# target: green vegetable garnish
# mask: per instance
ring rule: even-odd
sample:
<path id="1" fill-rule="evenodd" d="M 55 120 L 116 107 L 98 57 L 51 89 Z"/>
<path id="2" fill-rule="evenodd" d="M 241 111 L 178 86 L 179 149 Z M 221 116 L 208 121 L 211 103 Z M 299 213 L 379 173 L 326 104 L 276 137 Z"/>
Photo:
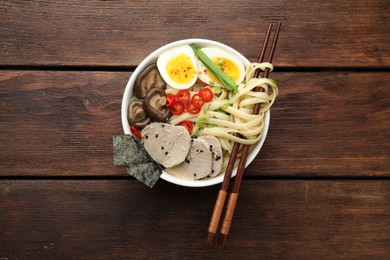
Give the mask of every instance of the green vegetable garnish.
<path id="1" fill-rule="evenodd" d="M 214 63 L 197 45 L 191 42 L 190 46 L 193 50 L 195 54 L 202 62 L 208 70 L 212 72 L 215 77 L 219 80 L 226 89 L 230 91 L 235 92 L 237 91 L 237 87 L 234 81 L 223 72 L 219 67 L 219 66 Z"/>
<path id="2" fill-rule="evenodd" d="M 277 84 L 275 80 L 271 78 L 268 78 L 272 83 L 276 85 Z"/>
<path id="3" fill-rule="evenodd" d="M 225 109 L 229 107 L 230 105 L 230 103 L 229 102 L 225 103 L 225 104 L 221 106 L 221 109 Z"/>
<path id="4" fill-rule="evenodd" d="M 221 88 L 217 87 L 212 87 L 211 90 L 213 94 L 220 94 L 222 92 Z"/>
<path id="5" fill-rule="evenodd" d="M 198 116 L 197 120 L 194 127 L 192 136 L 198 136 L 200 128 L 202 128 L 204 127 L 206 123 L 209 118 L 209 116 L 207 114 L 207 108 L 203 107 L 201 111 Z"/>
<path id="6" fill-rule="evenodd" d="M 218 109 L 215 111 L 223 114 L 229 115 L 229 113 L 222 109 Z"/>
<path id="7" fill-rule="evenodd" d="M 223 68 L 225 64 L 225 63 L 224 59 L 219 59 L 218 62 L 218 66 L 221 68 Z"/>

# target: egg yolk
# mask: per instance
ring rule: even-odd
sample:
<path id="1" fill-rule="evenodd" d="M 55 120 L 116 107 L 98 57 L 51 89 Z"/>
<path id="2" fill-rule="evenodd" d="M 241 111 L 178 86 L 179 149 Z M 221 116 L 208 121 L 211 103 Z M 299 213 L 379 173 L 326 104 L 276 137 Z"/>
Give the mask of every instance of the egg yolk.
<path id="1" fill-rule="evenodd" d="M 235 82 L 237 82 L 238 81 L 240 76 L 240 72 L 239 68 L 235 63 L 228 59 L 224 58 L 217 57 L 212 59 L 212 61 L 229 77 Z M 207 72 L 207 74 L 214 82 L 221 83 L 211 72 Z"/>
<path id="2" fill-rule="evenodd" d="M 195 75 L 195 68 L 189 56 L 185 54 L 179 54 L 168 61 L 166 65 L 166 69 L 169 77 L 176 83 L 181 84 L 185 84 L 191 82 Z"/>

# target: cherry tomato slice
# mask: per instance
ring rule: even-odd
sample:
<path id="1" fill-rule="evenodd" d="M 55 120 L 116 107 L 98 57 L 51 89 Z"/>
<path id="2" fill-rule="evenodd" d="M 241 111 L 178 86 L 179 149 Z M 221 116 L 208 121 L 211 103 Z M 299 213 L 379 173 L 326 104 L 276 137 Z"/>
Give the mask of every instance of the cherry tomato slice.
<path id="1" fill-rule="evenodd" d="M 199 92 L 199 94 L 203 101 L 207 102 L 211 101 L 213 97 L 213 93 L 212 93 L 211 89 L 204 87 L 206 88 L 202 88 Z"/>
<path id="2" fill-rule="evenodd" d="M 169 108 L 173 106 L 175 99 L 175 95 L 171 93 L 170 93 L 166 95 L 166 102 L 165 106 Z"/>
<path id="3" fill-rule="evenodd" d="M 193 114 L 197 114 L 199 113 L 201 109 L 200 107 L 196 107 L 192 102 L 188 102 L 186 105 L 186 109 L 189 113 Z"/>
<path id="4" fill-rule="evenodd" d="M 191 134 L 194 126 L 193 122 L 189 121 L 183 121 L 178 124 L 182 126 L 183 126 L 187 129 L 190 134 Z"/>
<path id="5" fill-rule="evenodd" d="M 172 114 L 177 115 L 178 115 L 182 114 L 184 110 L 184 106 L 181 102 L 177 101 L 174 101 L 173 105 L 169 108 Z"/>
<path id="6" fill-rule="evenodd" d="M 200 108 L 204 105 L 205 101 L 203 100 L 199 94 L 194 94 L 196 95 L 193 95 L 191 102 L 195 106 L 199 108 Z"/>
<path id="7" fill-rule="evenodd" d="M 175 99 L 180 102 L 185 105 L 187 103 L 190 101 L 191 97 L 189 90 L 180 90 L 176 95 Z"/>
<path id="8" fill-rule="evenodd" d="M 138 138 L 141 139 L 142 137 L 142 136 L 139 130 L 133 125 L 131 125 L 130 128 L 131 132 Z"/>

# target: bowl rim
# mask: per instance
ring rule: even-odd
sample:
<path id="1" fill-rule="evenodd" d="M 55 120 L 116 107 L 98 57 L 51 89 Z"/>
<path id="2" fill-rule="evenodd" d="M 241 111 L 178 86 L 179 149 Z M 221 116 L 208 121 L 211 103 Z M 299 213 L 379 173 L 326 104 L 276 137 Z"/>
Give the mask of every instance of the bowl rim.
<path id="1" fill-rule="evenodd" d="M 200 45 L 200 47 L 212 46 L 219 47 L 224 50 L 234 54 L 236 56 L 243 62 L 246 68 L 250 64 L 249 60 L 240 53 L 231 47 L 220 42 L 207 39 L 193 38 L 174 41 L 162 46 L 157 49 L 144 58 L 131 75 L 126 85 L 122 99 L 121 110 L 121 117 L 122 127 L 125 134 L 131 134 L 130 127 L 127 118 L 127 110 L 130 98 L 131 98 L 135 81 L 139 73 L 148 65 L 157 59 L 157 58 L 162 52 L 175 47 L 192 43 L 196 43 Z M 206 187 L 222 183 L 225 174 L 221 174 L 215 177 L 202 180 L 188 180 L 177 177 L 163 170 L 160 178 L 168 182 L 178 185 L 188 187 Z M 253 147 L 248 156 L 246 163 L 245 168 L 251 163 L 260 151 L 265 141 L 268 131 L 270 120 L 270 110 L 266 110 L 264 118 L 264 127 L 263 134 L 260 139 Z M 237 172 L 237 167 L 233 170 L 231 178 L 235 176 Z"/>

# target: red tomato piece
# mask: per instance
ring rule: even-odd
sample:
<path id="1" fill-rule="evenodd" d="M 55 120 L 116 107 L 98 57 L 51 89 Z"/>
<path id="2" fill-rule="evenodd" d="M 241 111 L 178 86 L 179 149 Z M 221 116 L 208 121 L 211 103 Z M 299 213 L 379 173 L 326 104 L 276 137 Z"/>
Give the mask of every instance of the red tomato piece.
<path id="1" fill-rule="evenodd" d="M 184 106 L 181 102 L 177 101 L 174 101 L 173 105 L 169 108 L 172 114 L 177 115 L 178 115 L 182 114 L 184 110 Z"/>
<path id="2" fill-rule="evenodd" d="M 139 130 L 133 125 L 131 125 L 130 128 L 131 132 L 138 138 L 141 139 L 142 137 L 142 136 Z"/>
<path id="3" fill-rule="evenodd" d="M 166 102 L 165 106 L 169 108 L 172 107 L 175 100 L 175 95 L 171 93 L 170 93 L 166 95 Z"/>
<path id="4" fill-rule="evenodd" d="M 183 121 L 178 124 L 182 126 L 183 126 L 187 129 L 190 134 L 191 134 L 194 126 L 193 122 L 189 121 Z"/>
<path id="5" fill-rule="evenodd" d="M 204 88 L 202 88 L 199 92 L 199 94 L 203 101 L 207 102 L 211 101 L 213 97 L 213 93 L 212 93 L 211 89 L 210 89 L 206 87 Z"/>
<path id="6" fill-rule="evenodd" d="M 178 101 L 185 105 L 186 104 L 190 101 L 191 97 L 189 90 L 180 90 L 176 95 L 176 101 Z"/>
<path id="7" fill-rule="evenodd" d="M 192 102 L 188 102 L 186 105 L 186 109 L 189 113 L 193 114 L 197 114 L 199 113 L 201 109 L 200 107 L 196 107 Z"/>
<path id="8" fill-rule="evenodd" d="M 204 105 L 205 101 L 203 100 L 199 94 L 194 94 L 196 95 L 193 95 L 191 102 L 192 103 L 197 107 L 200 108 Z"/>

